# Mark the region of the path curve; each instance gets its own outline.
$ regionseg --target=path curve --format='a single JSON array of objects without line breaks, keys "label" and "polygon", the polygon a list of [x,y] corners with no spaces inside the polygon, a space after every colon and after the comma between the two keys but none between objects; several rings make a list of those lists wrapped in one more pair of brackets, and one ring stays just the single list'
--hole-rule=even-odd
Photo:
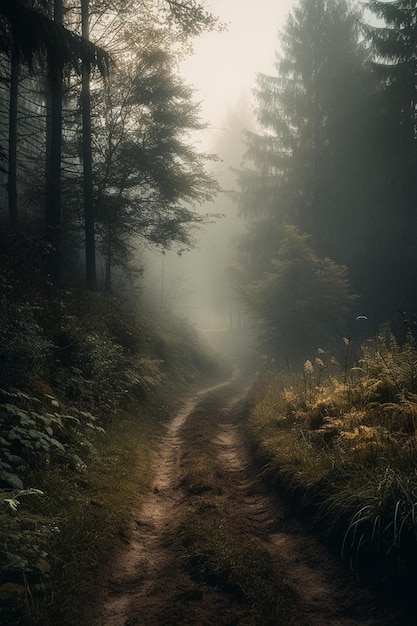
[{"label": "path curve", "polygon": [[[218,589],[204,588],[192,580],[179,561],[175,543],[180,517],[191,504],[190,495],[186,497],[181,487],[181,457],[187,445],[181,430],[200,402],[207,396],[232,383],[232,379],[202,391],[189,400],[167,425],[166,429],[157,441],[152,459],[153,480],[148,493],[132,514],[123,548],[115,557],[103,591],[103,599],[93,626],[173,626],[177,624],[193,626],[207,626],[240,622],[228,622],[224,610],[228,598],[221,597]],[[243,390],[230,390],[229,400],[220,402],[213,416],[217,428],[215,439],[217,459],[213,459],[221,470],[228,500],[236,513],[245,522],[245,532],[253,535],[272,556],[285,580],[301,599],[304,610],[303,625],[316,626],[401,626],[387,606],[369,590],[359,585],[342,564],[334,557],[295,520],[283,501],[262,483],[254,467],[243,427],[241,399]],[[186,611],[193,601],[207,606],[206,621],[195,622]],[[177,613],[172,603],[183,604],[182,612]],[[220,614],[225,621],[218,621]]]},{"label": "path curve", "polygon": [[[140,623],[149,626],[150,622],[142,621],[145,614],[152,615],[164,600],[164,587],[160,583],[164,578],[164,570],[168,574],[172,570],[175,557],[170,549],[170,539],[175,533],[181,500],[179,465],[181,446],[180,430],[193,410],[205,396],[230,384],[236,379],[238,373],[234,373],[229,380],[204,389],[188,400],[168,424],[165,431],[156,441],[156,446],[152,458],[152,469],[153,479],[148,493],[139,508],[133,510],[126,532],[124,547],[115,557],[111,567],[111,573],[106,581],[103,592],[104,598],[93,626],[126,626]],[[139,612],[142,616],[140,621],[136,616]]]},{"label": "path curve", "polygon": [[368,589],[360,585],[341,562],[327,551],[319,541],[306,533],[304,526],[294,518],[283,501],[265,489],[254,471],[248,446],[242,431],[239,410],[226,412],[224,421],[220,425],[217,439],[220,460],[230,476],[228,483],[235,493],[231,495],[241,511],[241,515],[248,515],[254,527],[254,533],[264,540],[264,547],[279,564],[287,583],[297,592],[303,603],[310,626],[400,626],[394,615],[381,605],[382,599],[378,598]]}]

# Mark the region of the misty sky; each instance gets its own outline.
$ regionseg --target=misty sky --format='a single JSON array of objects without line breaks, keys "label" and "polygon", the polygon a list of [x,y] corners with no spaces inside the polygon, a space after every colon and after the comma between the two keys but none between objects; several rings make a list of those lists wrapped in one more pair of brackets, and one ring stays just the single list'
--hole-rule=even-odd
[{"label": "misty sky", "polygon": [[[212,145],[219,136],[219,129],[223,127],[227,110],[236,108],[242,99],[250,101],[257,72],[272,72],[275,52],[278,46],[278,34],[282,29],[294,0],[206,0],[205,7],[229,27],[227,31],[204,34],[194,40],[194,55],[181,64],[181,70],[187,84],[194,85],[197,91],[195,99],[201,103],[201,119],[212,127],[199,135],[203,150],[216,150]],[[217,318],[214,311],[216,297],[214,285],[220,292],[225,280],[225,269],[231,261],[227,254],[233,234],[233,229],[240,230],[242,226],[236,226],[236,217],[229,216],[204,228],[196,235],[197,248],[179,258],[172,252],[162,259],[157,253],[153,269],[149,274],[157,293],[160,289],[161,261],[164,266],[165,282],[164,291],[167,298],[174,297],[179,313],[197,323],[200,329],[220,325],[228,327],[228,300],[223,293],[223,309]],[[204,206],[201,212],[212,211],[224,212],[226,199],[220,194],[213,206]],[[179,293],[171,294],[172,288]]]},{"label": "misty sky", "polygon": [[257,72],[270,72],[273,66],[274,54],[278,44],[277,34],[282,28],[294,0],[207,0],[205,4],[207,10],[218,16],[221,22],[228,23],[229,27],[227,32],[205,34],[195,40],[195,54],[182,64],[182,73],[187,82],[197,88],[196,100],[201,101],[201,118],[214,127],[221,125],[227,106],[233,107],[242,95],[250,96]]}]

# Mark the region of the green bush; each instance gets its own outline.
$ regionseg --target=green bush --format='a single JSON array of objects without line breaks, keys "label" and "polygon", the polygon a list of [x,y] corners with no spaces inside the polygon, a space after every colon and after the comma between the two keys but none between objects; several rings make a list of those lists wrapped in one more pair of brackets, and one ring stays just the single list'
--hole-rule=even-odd
[{"label": "green bush", "polygon": [[19,387],[26,387],[34,379],[42,375],[50,369],[53,347],[52,341],[45,334],[43,330],[37,322],[35,317],[36,307],[26,302],[11,302],[3,295],[2,308],[2,315],[0,321],[0,377],[4,385]]},{"label": "green bush", "polygon": [[241,292],[252,310],[261,321],[263,326],[263,347],[270,356],[287,356],[296,361],[308,354],[318,345],[326,345],[344,328],[347,316],[357,299],[350,292],[347,268],[339,265],[328,258],[319,258],[312,248],[308,236],[302,234],[293,226],[286,226],[277,258],[273,262],[273,269],[265,278],[241,287]]}]

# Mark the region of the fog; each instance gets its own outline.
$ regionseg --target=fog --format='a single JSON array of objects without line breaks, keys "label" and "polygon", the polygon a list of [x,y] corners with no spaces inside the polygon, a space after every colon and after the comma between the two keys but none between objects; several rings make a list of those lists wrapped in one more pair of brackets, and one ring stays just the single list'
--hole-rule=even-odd
[{"label": "fog", "polygon": [[194,53],[181,64],[181,72],[185,80],[196,88],[196,99],[201,103],[202,119],[208,122],[209,128],[200,138],[204,147],[212,145],[213,139],[221,129],[228,106],[234,108],[241,97],[250,100],[257,72],[270,72],[273,67],[275,53],[279,42],[277,37],[285,22],[294,0],[215,0],[205,3],[206,8],[219,17],[219,21],[227,26],[227,30],[223,32],[214,32],[203,35],[195,40],[193,45]]},{"label": "fog", "polygon": [[175,249],[149,253],[145,278],[147,293],[160,309],[174,312],[194,325],[218,351],[239,353],[247,349],[249,328],[247,319],[230,276],[232,267],[237,261],[239,256],[238,247],[239,237],[244,231],[244,226],[238,215],[234,197],[237,187],[234,169],[240,166],[243,154],[242,131],[252,125],[251,115],[246,101],[241,99],[234,109],[230,109],[225,113],[221,132],[217,133],[210,150],[218,155],[218,160],[210,163],[209,167],[221,189],[213,200],[197,208],[206,221],[194,231],[193,236],[195,247],[187,250]]},{"label": "fog", "polygon": [[[200,150],[217,155],[219,160],[207,165],[222,189],[213,201],[197,208],[198,213],[208,216],[206,224],[193,233],[195,248],[178,254],[178,250],[148,252],[145,281],[147,293],[163,309],[169,309],[188,320],[212,342],[217,349],[224,351],[225,343],[234,351],[246,350],[254,344],[247,315],[235,292],[230,276],[230,266],[237,262],[239,254],[237,248],[239,236],[245,229],[238,215],[233,195],[237,190],[236,177],[232,170],[241,166],[244,150],[243,131],[254,127],[252,92],[258,72],[270,72],[273,67],[274,57],[278,44],[278,33],[284,23],[293,2],[289,0],[278,2],[271,0],[223,0],[205,3],[206,8],[219,17],[219,21],[227,26],[225,31],[205,34],[195,39],[193,46],[193,54],[180,64],[180,71],[185,81],[195,89],[195,99],[200,103],[201,117],[208,127],[192,137]],[[219,213],[222,217],[210,217]]]},{"label": "fog", "polygon": [[[357,313],[370,320],[371,329],[414,306],[413,277],[409,260],[414,254],[414,244],[406,235],[414,229],[413,184],[407,173],[413,154],[405,146],[411,145],[398,139],[398,162],[391,144],[398,136],[396,104],[386,90],[386,108],[377,104],[380,78],[371,68],[372,47],[365,39],[352,3],[334,3],[334,13],[328,10],[331,3],[325,3],[223,0],[204,4],[228,29],[204,34],[195,40],[193,54],[178,67],[186,83],[193,87],[206,128],[191,137],[199,151],[218,154],[218,159],[207,166],[222,187],[213,202],[194,208],[208,217],[207,223],[193,233],[195,248],[178,253],[177,249],[154,252],[146,265],[146,291],[162,310],[171,310],[188,320],[221,348],[231,340],[241,347],[256,345],[283,365],[291,358],[301,363],[319,347],[341,343],[341,337],[357,333]],[[254,157],[252,172],[243,174],[242,196],[248,219],[245,225],[239,218],[236,200],[238,188],[235,170],[241,168],[245,151],[244,130],[256,130],[251,146]],[[242,263],[245,306],[239,300],[232,278],[243,254],[238,242],[246,232],[251,251]],[[279,83],[263,80],[261,99],[255,102],[254,90],[258,74],[276,76]],[[262,327],[263,338],[253,333],[247,306]],[[382,22],[368,10],[362,17],[369,25],[380,26]],[[402,172],[403,184],[386,177],[386,171]],[[286,70],[278,69],[275,62],[279,52],[288,65]],[[400,196],[403,208],[400,218],[394,210]],[[292,7],[298,13],[292,23],[287,20]],[[258,127],[255,117],[257,107],[261,114]],[[325,275],[325,282],[310,280]],[[376,224],[380,225],[379,233],[373,232]]]}]

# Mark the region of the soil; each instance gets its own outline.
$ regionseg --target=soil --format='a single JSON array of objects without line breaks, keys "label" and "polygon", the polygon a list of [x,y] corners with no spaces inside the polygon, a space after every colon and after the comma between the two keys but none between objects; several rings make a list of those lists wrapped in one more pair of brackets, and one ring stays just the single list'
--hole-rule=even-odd
[{"label": "soil", "polygon": [[[187,444],[181,430],[202,399],[228,385],[230,381],[201,392],[187,402],[168,424],[166,430],[155,443],[152,468],[153,481],[149,492],[139,506],[133,509],[117,551],[111,558],[94,604],[95,614],[90,623],[94,626],[221,625],[231,626],[248,623],[230,608],[233,601],[227,591],[218,586],[191,578],[178,554],[176,539],[180,518],[189,505],[188,498],[181,485],[181,456]],[[279,495],[270,493],[256,475],[242,425],[240,400],[243,391],[236,391],[231,399],[216,411],[217,434],[215,439],[218,458],[226,476],[225,489],[232,502],[234,510],[277,562],[283,579],[297,593],[303,607],[303,623],[312,626],[399,626],[403,623],[377,593],[359,583],[345,565],[327,551],[292,514]]]}]

